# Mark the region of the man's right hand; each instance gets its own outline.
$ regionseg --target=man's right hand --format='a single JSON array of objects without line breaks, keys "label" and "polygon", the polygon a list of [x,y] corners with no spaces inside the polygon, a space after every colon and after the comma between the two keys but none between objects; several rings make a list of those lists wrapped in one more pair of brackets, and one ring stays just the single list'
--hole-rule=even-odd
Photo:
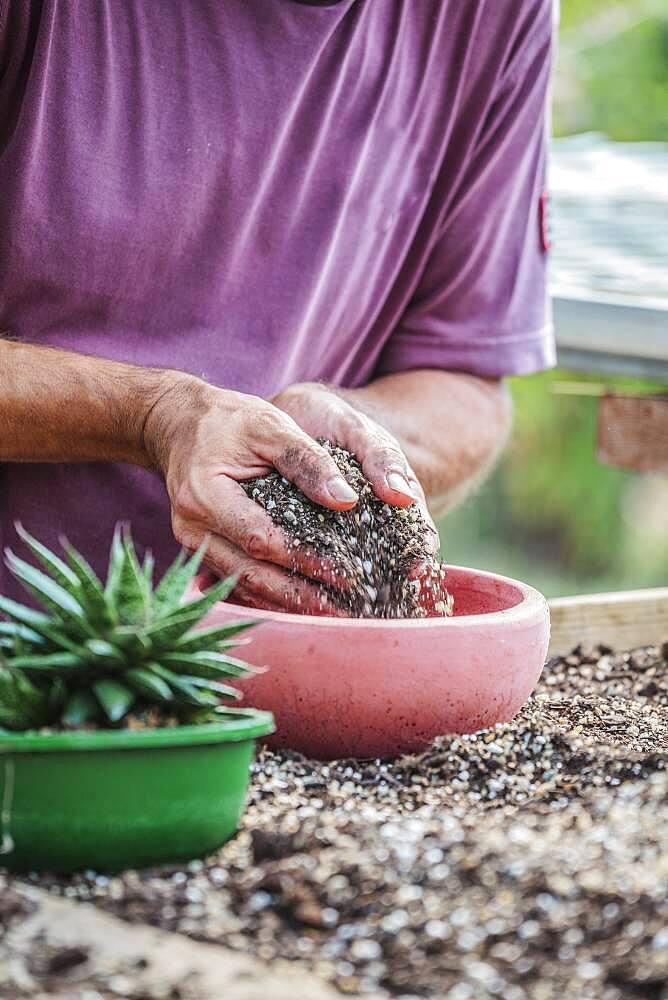
[{"label": "man's right hand", "polygon": [[[248,498],[238,482],[266,474],[273,467],[302,490],[311,500],[333,510],[351,509],[357,501],[357,495],[342,476],[331,456],[282,411],[258,397],[212,387],[193,377],[174,372],[174,384],[163,392],[146,417],[143,438],[146,451],[155,468],[163,474],[172,507],[172,527],[178,543],[194,551],[208,534],[209,540],[205,561],[218,575],[238,574],[239,580],[234,595],[246,605],[269,609],[336,614],[336,607],[327,605],[319,591],[308,579],[320,580],[338,587],[346,585],[322,559],[299,549],[289,550],[286,537],[259,505]],[[300,577],[288,572],[296,569]]]}]

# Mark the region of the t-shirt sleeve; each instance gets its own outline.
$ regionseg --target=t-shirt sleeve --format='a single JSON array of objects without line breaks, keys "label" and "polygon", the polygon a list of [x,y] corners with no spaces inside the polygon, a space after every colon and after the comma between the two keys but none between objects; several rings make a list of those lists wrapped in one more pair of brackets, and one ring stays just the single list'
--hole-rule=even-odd
[{"label": "t-shirt sleeve", "polygon": [[555,365],[555,348],[547,286],[547,251],[545,201],[548,113],[553,25],[548,3],[542,3],[527,37],[506,73],[501,75],[479,133],[436,234],[436,238],[414,296],[380,356],[378,373],[387,373],[422,367],[459,370],[492,377],[534,372]]}]

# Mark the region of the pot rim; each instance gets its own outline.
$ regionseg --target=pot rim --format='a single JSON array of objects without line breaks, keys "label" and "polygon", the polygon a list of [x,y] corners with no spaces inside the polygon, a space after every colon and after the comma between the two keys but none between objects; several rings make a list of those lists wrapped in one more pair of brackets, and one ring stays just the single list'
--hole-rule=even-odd
[{"label": "pot rim", "polygon": [[239,613],[237,617],[256,618],[258,623],[282,623],[322,630],[343,629],[352,631],[359,630],[399,630],[405,631],[422,630],[467,629],[474,623],[484,625],[499,623],[506,625],[525,622],[545,612],[547,601],[539,591],[527,584],[512,578],[495,573],[462,566],[449,565],[445,568],[459,574],[466,578],[482,578],[512,586],[522,595],[517,603],[498,611],[420,619],[409,618],[389,619],[355,618],[321,615],[308,615],[289,612],[281,612],[250,608],[226,601],[214,606],[214,610],[222,605]]},{"label": "pot rim", "polygon": [[226,708],[224,714],[229,717],[216,722],[201,724],[138,730],[99,730],[64,732],[57,731],[51,732],[30,731],[20,732],[0,731],[0,755],[27,752],[37,752],[41,753],[71,751],[138,750],[165,749],[212,744],[243,742],[273,733],[276,727],[272,713],[251,708]]}]

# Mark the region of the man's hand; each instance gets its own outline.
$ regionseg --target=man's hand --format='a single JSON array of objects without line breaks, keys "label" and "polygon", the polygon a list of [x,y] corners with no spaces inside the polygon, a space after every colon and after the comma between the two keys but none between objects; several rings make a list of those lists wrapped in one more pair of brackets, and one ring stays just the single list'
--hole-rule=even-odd
[{"label": "man's hand", "polygon": [[[303,577],[326,582],[336,587],[346,586],[332,565],[301,549],[289,550],[285,537],[259,505],[248,499],[238,482],[267,473],[273,466],[315,502],[336,511],[353,508],[358,498],[330,456],[305,430],[306,416],[297,422],[281,408],[256,397],[212,387],[192,377],[176,377],[173,387],[162,395],[148,414],[144,430],[144,445],[155,466],[163,473],[172,505],[172,521],[175,538],[188,549],[195,549],[209,535],[206,563],[220,575],[239,574],[235,596],[247,605],[275,610],[326,611],[336,613],[336,607],[324,608],[322,596],[314,585],[287,572],[296,569]],[[322,389],[309,404],[311,433],[334,438],[356,452],[381,499],[404,507],[424,497],[397,443],[366,417],[356,420],[352,407]]]},{"label": "man's hand", "polygon": [[378,498],[395,506],[406,507],[414,502],[420,507],[422,514],[430,529],[427,539],[427,550],[435,553],[438,549],[438,535],[428,510],[423,488],[396,438],[378,422],[359,410],[332,389],[317,383],[300,383],[289,387],[273,397],[272,403],[291,416],[299,426],[314,438],[327,438],[344,447],[357,457]]}]

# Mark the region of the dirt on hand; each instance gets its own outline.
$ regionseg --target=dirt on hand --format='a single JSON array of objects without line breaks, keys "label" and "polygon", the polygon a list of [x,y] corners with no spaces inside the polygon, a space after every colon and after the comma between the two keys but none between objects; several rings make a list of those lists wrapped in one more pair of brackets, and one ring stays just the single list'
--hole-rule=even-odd
[{"label": "dirt on hand", "polygon": [[241,484],[247,495],[261,505],[286,535],[293,550],[308,549],[321,557],[337,576],[346,579],[345,590],[340,590],[321,584],[323,613],[332,601],[353,617],[400,618],[418,618],[452,615],[453,601],[445,586],[446,569],[431,552],[427,541],[432,531],[417,506],[398,508],[385,503],[376,496],[359,463],[350,452],[327,441],[321,441],[359,497],[357,506],[349,511],[331,511],[312,502],[295,486],[276,471]]}]

